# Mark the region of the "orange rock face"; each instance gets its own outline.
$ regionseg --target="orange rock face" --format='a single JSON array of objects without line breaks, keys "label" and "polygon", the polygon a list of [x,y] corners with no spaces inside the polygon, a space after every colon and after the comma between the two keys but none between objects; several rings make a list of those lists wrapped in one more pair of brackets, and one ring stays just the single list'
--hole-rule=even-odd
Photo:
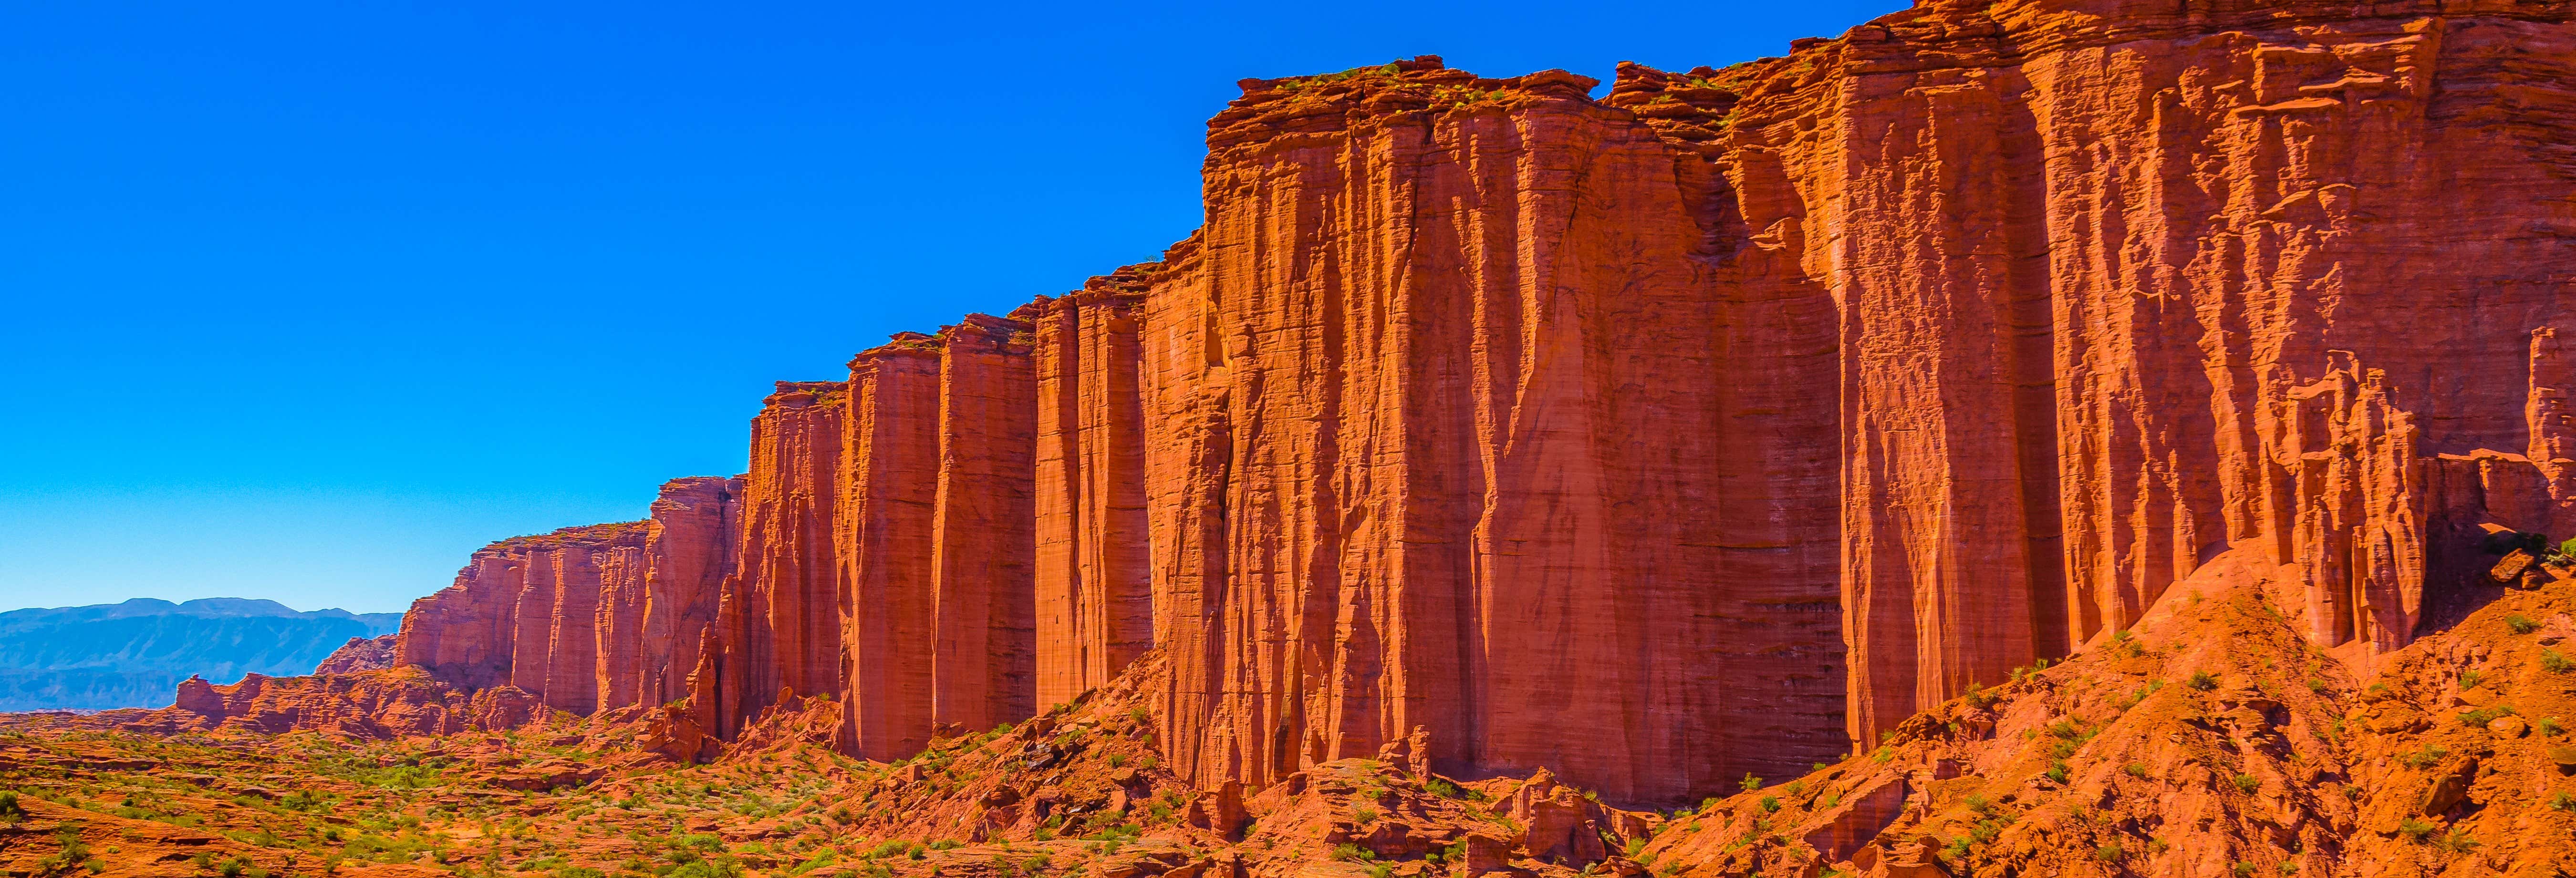
[{"label": "orange rock face", "polygon": [[1154,641],[1143,463],[1146,431],[1139,385],[1141,353],[1137,307],[1146,286],[1133,272],[1100,278],[1062,298],[1042,299],[1025,309],[1035,323],[1036,417],[1035,480],[1036,700],[1041,706],[1067,702],[1084,690],[1106,684]]},{"label": "orange rock face", "polygon": [[1680,797],[1746,771],[1806,763],[1844,751],[1833,551],[1832,411],[1802,407],[1832,370],[1830,337],[1728,338],[1724,328],[1755,320],[1766,329],[1831,316],[1820,295],[1709,250],[1729,232],[1712,173],[1636,117],[1587,99],[1591,81],[1558,72],[1491,81],[1424,60],[1340,80],[1257,82],[1211,126],[1206,227],[1171,259],[1146,303],[1148,422],[1164,426],[1149,446],[1160,642],[1173,650],[1172,757],[1201,778],[1237,777],[1257,786],[1308,764],[1368,754],[1419,725],[1432,729],[1433,764],[1448,772],[1550,770],[1604,794],[1632,800]]},{"label": "orange rock face", "polygon": [[1850,752],[1930,705],[2129,629],[2165,591],[2223,553],[2274,566],[2291,623],[2313,642],[2360,661],[2406,647],[2442,596],[2484,586],[2495,529],[2560,536],[2576,529],[2576,366],[2559,339],[2572,263],[2576,42],[2563,4],[2222,2],[2158,8],[2096,0],[1930,0],[1776,58],[1678,73],[1623,64],[1610,87],[1561,71],[1487,79],[1422,58],[1324,76],[1254,81],[1209,125],[1204,227],[1163,255],[1014,311],[868,349],[843,381],[781,384],[754,424],[750,473],[669,492],[650,526],[498,543],[408,620],[398,656],[464,688],[514,684],[565,710],[692,696],[691,721],[723,738],[789,695],[836,695],[842,749],[888,760],[1101,687],[1151,647],[1166,658],[1146,684],[1168,766],[1193,785],[1261,785],[1427,732],[1428,764],[1458,777],[1539,771],[1625,802],[1679,802]]},{"label": "orange rock face", "polygon": [[1034,614],[1035,524],[1033,472],[1037,407],[1027,322],[972,314],[962,324],[941,330],[937,496],[933,508],[934,636],[932,714],[934,725],[977,730],[1030,717],[1038,705],[1032,667],[1038,641]]},{"label": "orange rock face", "polygon": [[452,587],[414,602],[395,645],[397,663],[425,668],[438,680],[470,691],[508,684],[538,697],[550,707],[587,714],[601,707],[602,631],[608,630],[614,659],[616,632],[634,621],[612,618],[603,630],[602,609],[618,610],[620,603],[602,600],[612,590],[639,588],[642,574],[647,528],[642,521],[562,529],[550,534],[500,541],[477,552]]},{"label": "orange rock face", "polygon": [[[665,483],[648,519],[644,610],[635,649],[641,660],[635,667],[634,700],[609,700],[607,706],[664,704],[688,695],[688,675],[698,667],[701,638],[716,617],[724,579],[735,568],[735,536],[739,526],[737,501],[744,488],[739,478],[691,477]],[[613,674],[623,674],[619,668],[602,666]]]},{"label": "orange rock face", "polygon": [[536,696],[513,687],[499,686],[466,692],[437,681],[420,668],[406,667],[344,674],[273,678],[251,673],[238,683],[219,687],[195,676],[179,684],[175,706],[144,713],[121,727],[163,734],[217,730],[271,734],[307,730],[365,739],[515,728],[536,718],[546,707]]},{"label": "orange rock face", "polygon": [[352,638],[320,663],[313,673],[317,675],[344,674],[395,667],[395,646],[398,636],[389,634],[373,638]]},{"label": "orange rock face", "polygon": [[[550,707],[581,714],[630,705],[663,703],[684,695],[687,675],[696,666],[699,634],[711,624],[735,538],[733,505],[740,484],[732,479],[694,478],[667,483],[648,521],[574,528],[495,543],[478,552],[450,588],[415,602],[383,666],[410,665],[427,669],[436,680],[470,691],[508,684],[539,697]],[[338,673],[328,661],[317,673]]]},{"label": "orange rock face", "polygon": [[847,386],[840,382],[780,382],[752,426],[750,471],[743,477],[734,566],[723,583],[716,622],[709,629],[723,653],[703,657],[698,670],[712,674],[698,709],[711,712],[705,725],[729,736],[742,720],[777,702],[781,690],[807,694],[835,693],[841,673],[839,608],[843,577],[834,543],[834,512],[839,493],[842,422],[847,409]]}]

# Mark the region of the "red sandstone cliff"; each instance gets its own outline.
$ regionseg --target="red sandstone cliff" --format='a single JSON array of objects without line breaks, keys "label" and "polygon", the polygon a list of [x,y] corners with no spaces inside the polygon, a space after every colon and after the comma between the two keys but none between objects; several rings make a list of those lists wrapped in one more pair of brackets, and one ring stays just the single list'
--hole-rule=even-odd
[{"label": "red sandstone cliff", "polygon": [[1434,766],[1460,776],[1541,769],[1624,801],[1681,800],[1848,752],[1924,707],[2127,628],[2170,586],[2231,547],[2300,587],[2289,613],[2308,638],[2358,663],[2407,645],[2436,597],[2482,586],[2487,525],[2565,536],[2576,529],[2576,368],[2558,342],[2576,237],[2575,54],[2563,3],[2183,4],[1937,0],[1765,60],[1675,73],[1624,64],[1611,88],[1562,71],[1486,79],[1423,58],[1324,76],[1255,81],[1209,125],[1204,227],[1163,255],[1022,308],[864,351],[846,381],[782,383],[754,424],[746,476],[672,483],[651,522],[496,543],[407,619],[398,658],[469,690],[510,683],[576,712],[691,694],[698,723],[725,736],[787,695],[835,695],[845,751],[900,759],[943,732],[1008,722],[1107,682],[1149,646],[1168,657],[1148,685],[1168,764],[1193,784],[1262,783],[1429,731]]},{"label": "red sandstone cliff", "polygon": [[1035,325],[1035,547],[1036,701],[1040,706],[1067,702],[1084,690],[1106,684],[1153,642],[1153,606],[1143,464],[1147,431],[1139,382],[1142,347],[1137,309],[1148,286],[1133,269],[1094,279],[1080,290],[1060,298],[1043,298],[1023,309]]},{"label": "red sandstone cliff", "polygon": [[424,668],[438,681],[470,691],[511,684],[555,708],[583,714],[609,708],[666,702],[684,695],[687,675],[698,663],[699,634],[712,623],[735,528],[731,504],[740,487],[731,479],[692,478],[667,483],[648,521],[573,528],[495,543],[477,552],[452,587],[415,602],[392,646],[392,663]]},{"label": "red sandstone cliff", "polygon": [[716,620],[707,631],[721,647],[721,655],[703,655],[695,672],[712,701],[699,705],[702,725],[730,736],[744,719],[777,702],[782,691],[816,695],[838,691],[841,656],[838,617],[843,585],[834,545],[833,512],[839,490],[839,457],[847,388],[840,382],[780,382],[752,424],[751,468],[744,477],[733,553],[736,563],[723,582]]},{"label": "red sandstone cliff", "polygon": [[372,638],[354,637],[322,661],[312,673],[318,675],[355,673],[362,671],[379,670],[396,666],[395,646],[398,636],[390,634]]}]

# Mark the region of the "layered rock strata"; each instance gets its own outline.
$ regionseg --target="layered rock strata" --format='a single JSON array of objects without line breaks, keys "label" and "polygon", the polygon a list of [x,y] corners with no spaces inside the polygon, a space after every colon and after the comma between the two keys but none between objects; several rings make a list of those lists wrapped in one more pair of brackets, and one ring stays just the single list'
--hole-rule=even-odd
[{"label": "layered rock strata", "polygon": [[[847,381],[782,384],[757,420],[738,518],[716,622],[630,636],[623,567],[589,547],[479,557],[468,578],[512,583],[416,607],[402,653],[467,687],[515,681],[554,705],[584,701],[583,684],[549,665],[668,650],[659,693],[690,654],[698,721],[723,736],[788,695],[841,698],[843,749],[898,759],[944,731],[1006,722],[1104,683],[1150,646],[1168,657],[1147,687],[1167,762],[1193,783],[1257,785],[1429,731],[1428,762],[1452,775],[1539,770],[1624,801],[1677,801],[1846,752],[1928,705],[2127,629],[2170,586],[2232,548],[2297,587],[2287,610],[2308,638],[2360,662],[2408,644],[2442,590],[2479,588],[2496,528],[2564,536],[2576,525],[2576,425],[2559,331],[2576,262],[2576,46],[2564,3],[2198,3],[2152,8],[2090,0],[1935,0],[1768,59],[1676,73],[1623,64],[1610,88],[1564,71],[1486,79],[1422,58],[1325,76],[1253,81],[1209,126],[1202,228],[1157,260],[1095,279],[1077,292],[861,353]],[[593,605],[594,655],[559,645]],[[626,684],[600,676],[589,701],[626,699]]]}]

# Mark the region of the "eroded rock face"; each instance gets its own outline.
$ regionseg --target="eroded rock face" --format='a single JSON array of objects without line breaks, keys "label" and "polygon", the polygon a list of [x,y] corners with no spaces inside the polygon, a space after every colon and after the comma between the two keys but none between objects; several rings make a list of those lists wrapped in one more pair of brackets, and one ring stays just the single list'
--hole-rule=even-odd
[{"label": "eroded rock face", "polygon": [[[2567,166],[2533,143],[2565,140],[2558,116],[2505,110],[2520,88],[2563,89],[2564,8],[2407,4],[2360,17],[2341,5],[2228,3],[2184,13],[2098,3],[1938,3],[1892,16],[1713,82],[1737,96],[1722,128],[1672,115],[1651,121],[1714,159],[1738,189],[1799,192],[1791,211],[1742,209],[1747,228],[1777,232],[1842,307],[1843,571],[1853,676],[1850,729],[1864,739],[1925,704],[2130,623],[2168,586],[2226,547],[2251,540],[2309,569],[2308,627],[2321,642],[2391,650],[2412,638],[2426,574],[2428,486],[2422,471],[2436,454],[2526,453],[2548,396],[2531,338],[2566,317],[2558,285],[2527,281],[2569,257],[2553,226]],[[1643,114],[1658,106],[1642,89],[1623,101]]]},{"label": "eroded rock face", "polygon": [[[2126,630],[2171,587],[2225,552],[2272,566],[2292,624],[2313,642],[2363,659],[2408,645],[2439,592],[2484,581],[2492,529],[2565,536],[2576,524],[2576,369],[2559,341],[2573,262],[2576,41],[2562,3],[2211,3],[2155,8],[2097,0],[1933,0],[1772,59],[1678,73],[1623,64],[1611,88],[1562,71],[1487,79],[1423,58],[1325,76],[1255,81],[1209,126],[1204,227],[1163,255],[1018,310],[870,348],[843,381],[781,384],[754,425],[750,474],[692,484],[740,502],[673,501],[643,540],[497,544],[407,620],[399,656],[468,689],[512,683],[565,709],[692,694],[691,721],[721,739],[784,698],[831,693],[843,703],[838,746],[877,759],[911,755],[940,733],[1006,722],[1106,683],[1150,646],[1167,657],[1147,689],[1168,765],[1193,785],[1264,784],[1429,731],[1419,760],[1456,776],[1539,771],[1621,801],[1681,801],[1830,758],[1967,689]],[[1874,803],[1814,832],[1838,853],[1884,816]]]},{"label": "eroded rock face", "polygon": [[[612,591],[639,587],[647,529],[642,521],[561,529],[549,534],[501,541],[480,549],[459,574],[456,584],[414,603],[397,638],[394,657],[399,664],[426,668],[436,680],[470,691],[508,684],[536,696],[552,708],[586,714],[601,708],[602,609],[621,606],[602,599]],[[631,621],[611,618],[607,627],[611,637]],[[611,642],[611,658],[621,645]]]},{"label": "eroded rock face", "polygon": [[639,704],[659,704],[683,696],[701,633],[711,622],[734,537],[734,499],[740,489],[737,479],[695,478],[668,482],[647,521],[583,527],[495,543],[478,552],[450,588],[416,601],[391,645],[390,663],[422,667],[438,680],[468,692],[508,684],[540,698],[547,706],[580,714]]},{"label": "eroded rock face", "polygon": [[644,611],[640,627],[634,702],[618,701],[612,707],[627,703],[664,704],[688,695],[688,676],[698,665],[702,635],[715,620],[724,578],[734,570],[739,504],[744,485],[740,478],[690,477],[665,483],[648,519]]},{"label": "eroded rock face", "polygon": [[[1841,667],[1835,622],[1833,410],[1809,404],[1835,374],[1825,293],[1773,264],[1731,264],[1709,249],[1729,234],[1712,171],[1633,116],[1584,97],[1593,82],[1559,72],[1493,81],[1419,60],[1344,79],[1259,82],[1211,125],[1207,226],[1176,254],[1146,303],[1149,469],[1160,640],[1171,649],[1175,681],[1166,707],[1175,760],[1202,777],[1238,776],[1256,786],[1308,764],[1367,754],[1418,725],[1432,729],[1433,765],[1452,772],[1549,770],[1623,800],[1676,797],[1741,773],[1840,753]],[[1730,333],[1749,321],[1775,333]]]},{"label": "eroded rock face", "polygon": [[401,667],[341,674],[273,678],[251,673],[235,684],[218,686],[194,676],[180,684],[173,707],[146,712],[120,727],[162,734],[217,730],[274,734],[303,730],[367,739],[516,728],[540,716],[547,707],[533,694],[505,685],[467,692],[434,679],[420,667]]},{"label": "eroded rock face", "polygon": [[1139,270],[1131,269],[1091,280],[1083,289],[1059,298],[1043,298],[1022,310],[1034,323],[1037,394],[1035,474],[1036,700],[1042,706],[1067,702],[1085,690],[1106,684],[1153,643],[1153,599],[1148,551],[1143,461],[1147,434],[1140,390],[1141,339],[1138,307],[1149,284]]},{"label": "eroded rock face", "polygon": [[312,673],[318,675],[351,673],[389,668],[395,665],[395,645],[399,635],[388,634],[373,638],[354,637],[322,661]]},{"label": "eroded rock face", "polygon": [[841,486],[842,423],[848,408],[848,385],[843,382],[779,382],[752,423],[750,469],[744,477],[733,554],[737,561],[725,580],[712,633],[723,652],[700,666],[713,672],[708,691],[713,697],[698,704],[704,726],[731,736],[742,720],[777,702],[781,691],[810,695],[838,692],[842,673],[840,609],[844,575],[835,544],[835,513]]}]

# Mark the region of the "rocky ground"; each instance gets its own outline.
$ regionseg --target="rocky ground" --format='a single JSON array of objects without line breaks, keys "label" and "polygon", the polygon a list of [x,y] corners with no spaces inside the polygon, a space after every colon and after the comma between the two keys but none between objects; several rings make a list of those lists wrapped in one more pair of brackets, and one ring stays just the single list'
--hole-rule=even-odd
[{"label": "rocky ground", "polygon": [[1156,730],[1134,689],[1161,671],[1151,655],[1118,682],[1014,727],[943,739],[925,754],[892,764],[853,760],[828,748],[839,706],[819,697],[773,710],[729,746],[697,741],[678,712],[629,709],[587,719],[544,713],[511,731],[423,734],[333,718],[318,731],[266,732],[288,711],[272,699],[420,684],[391,670],[347,684],[276,683],[222,724],[184,722],[183,711],[17,714],[0,722],[0,871],[36,875],[951,876],[1601,875],[2111,875],[2560,876],[2576,857],[2576,581],[2558,577],[2457,599],[2414,646],[2380,657],[2322,652],[2300,634],[2277,571],[2229,554],[2175,588],[2136,626],[1908,720],[1872,749],[1799,778],[1744,778],[1739,793],[1668,815],[1622,810],[1552,778],[1443,778],[1414,764],[1420,739],[1304,770],[1265,790],[1191,790],[1161,765]]}]

